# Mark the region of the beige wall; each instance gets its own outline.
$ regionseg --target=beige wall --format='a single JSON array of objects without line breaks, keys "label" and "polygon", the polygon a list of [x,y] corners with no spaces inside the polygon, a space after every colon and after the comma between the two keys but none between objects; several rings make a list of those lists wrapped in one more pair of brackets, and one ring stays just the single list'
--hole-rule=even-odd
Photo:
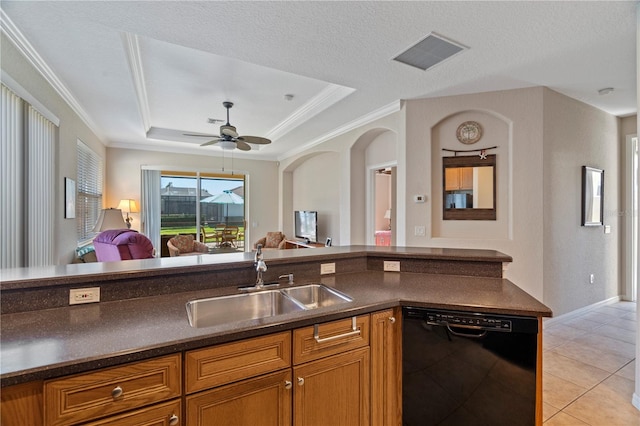
[{"label": "beige wall", "polygon": [[[108,190],[105,206],[115,207],[121,198],[132,198],[139,201],[141,192],[141,172],[142,166],[158,166],[163,169],[186,171],[198,171],[221,172],[222,157],[199,155],[181,154],[114,148],[107,148],[107,173],[106,186]],[[270,231],[278,228],[278,162],[241,159],[235,158],[233,164],[233,171],[248,176],[245,197],[247,212],[248,235],[246,237],[252,248],[252,243]],[[134,223],[140,223],[139,215],[134,214]],[[228,174],[231,170],[227,162],[225,168]]]},{"label": "beige wall", "polygon": [[[327,173],[327,168],[339,162],[339,154],[334,152],[329,152],[311,157],[293,171],[292,180],[293,184],[292,191],[292,211],[284,214],[293,215],[294,210],[309,210],[318,212],[318,242],[325,242],[327,237],[331,237],[334,245],[340,245],[339,232],[339,216],[335,214],[336,208],[340,203],[339,192],[335,189],[339,188],[339,175],[335,173]],[[284,230],[287,237],[291,238],[295,237],[294,228],[292,227]]]},{"label": "beige wall", "polygon": [[54,258],[57,264],[63,264],[70,263],[74,257],[77,241],[76,220],[64,218],[64,177],[76,179],[77,171],[77,157],[76,153],[77,139],[81,140],[103,158],[105,157],[105,148],[99,139],[33,66],[17,51],[12,43],[2,34],[0,38],[0,50],[2,54],[2,70],[34,97],[50,111],[59,118],[60,122],[56,155],[55,207],[51,213],[54,217],[54,230],[41,230],[37,232],[52,232],[54,237]]},{"label": "beige wall", "polygon": [[[550,306],[556,314],[562,314],[621,294],[621,254],[619,248],[621,221],[618,214],[620,207],[620,119],[546,88],[544,94],[544,160],[543,169],[544,201],[544,302]],[[581,191],[582,169],[584,165],[604,170],[604,223],[611,227],[611,234],[605,234],[603,227],[581,227]],[[589,283],[589,274],[596,276],[594,284]]]},{"label": "beige wall", "polygon": [[[397,174],[406,173],[405,197],[406,221],[405,237],[407,246],[427,246],[495,249],[510,255],[515,259],[506,272],[506,276],[538,299],[543,300],[542,217],[543,94],[542,87],[439,98],[405,101],[406,137],[399,142],[406,144],[406,152]],[[494,146],[498,148],[489,152],[497,154],[497,221],[442,221],[442,149],[470,149],[487,148]],[[484,132],[482,139],[470,147],[457,142],[455,131],[458,125],[466,120],[474,120],[483,124]],[[427,202],[422,204],[412,202],[414,194],[427,194]],[[426,226],[425,237],[415,236],[415,226]]]},{"label": "beige wall", "polygon": [[[397,137],[398,175],[396,230],[406,246],[482,248],[499,250],[515,258],[504,274],[519,286],[551,307],[557,315],[619,295],[620,261],[620,225],[617,213],[620,202],[620,156],[619,141],[624,128],[633,128],[635,117],[622,120],[548,89],[537,87],[531,88],[439,98],[405,101],[401,111],[327,142],[282,163],[281,171],[314,153],[335,149],[340,154],[335,166],[327,165],[327,173],[341,176],[339,187],[341,206],[332,213],[340,217],[342,227],[349,225],[350,244],[360,244],[365,240],[353,232],[357,221],[366,216],[366,205],[360,193],[365,187],[366,149],[377,137],[391,129]],[[467,149],[499,146],[492,152],[498,155],[497,186],[498,217],[496,221],[443,221],[441,211],[441,167],[442,148]],[[604,234],[603,227],[587,228],[580,226],[581,165],[589,165],[605,169],[605,222],[613,228],[611,234]],[[468,119],[483,123],[485,134],[472,148],[458,143],[454,133],[458,124]],[[413,195],[427,194],[427,203],[413,203]],[[414,235],[415,226],[426,226],[426,235],[422,237]],[[588,277],[592,273],[596,276],[595,284],[589,284]],[[297,187],[305,183],[296,179]]]}]

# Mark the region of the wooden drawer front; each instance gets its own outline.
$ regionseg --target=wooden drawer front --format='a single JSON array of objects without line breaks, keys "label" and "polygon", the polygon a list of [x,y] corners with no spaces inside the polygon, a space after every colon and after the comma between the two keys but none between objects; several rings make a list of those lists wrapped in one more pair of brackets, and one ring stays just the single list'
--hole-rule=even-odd
[{"label": "wooden drawer front", "polygon": [[[169,356],[102,370],[96,372],[47,381],[44,387],[45,421],[46,425],[67,425],[90,420],[181,396],[181,354]],[[122,390],[121,395],[114,397],[112,393],[117,387]]]},{"label": "wooden drawer front", "polygon": [[360,333],[353,333],[353,322],[351,318],[320,324],[317,327],[318,334],[320,342],[315,339],[316,327],[312,326],[294,330],[293,335],[293,360],[295,365],[361,347],[369,345],[370,323],[369,315],[364,315],[356,317],[356,328]]},{"label": "wooden drawer front", "polygon": [[185,358],[185,373],[186,379],[185,392],[190,393],[226,384],[289,367],[291,363],[291,332],[286,332],[234,342],[204,349],[187,352]]},{"label": "wooden drawer front", "polygon": [[231,425],[272,426],[291,426],[292,409],[291,404],[292,396],[291,369],[286,369],[278,372],[246,380],[186,397],[186,425],[193,426]]},{"label": "wooden drawer front", "polygon": [[185,424],[181,420],[181,401],[179,399],[168,402],[159,404],[122,414],[113,416],[97,421],[85,424],[82,426],[103,426],[107,425],[112,426],[176,426]]}]

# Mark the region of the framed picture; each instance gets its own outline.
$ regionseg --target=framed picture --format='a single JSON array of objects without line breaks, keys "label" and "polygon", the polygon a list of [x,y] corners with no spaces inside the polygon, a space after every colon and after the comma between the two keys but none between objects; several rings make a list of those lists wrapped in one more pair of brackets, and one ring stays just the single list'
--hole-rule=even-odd
[{"label": "framed picture", "polygon": [[603,226],[604,198],[604,170],[594,168],[586,166],[582,166],[582,205],[581,226]]},{"label": "framed picture", "polygon": [[327,247],[331,247],[332,245],[332,238],[328,237],[326,240],[325,245]]},{"label": "framed picture", "polygon": [[69,178],[65,178],[65,218],[72,219],[76,217],[76,183],[73,179]]}]

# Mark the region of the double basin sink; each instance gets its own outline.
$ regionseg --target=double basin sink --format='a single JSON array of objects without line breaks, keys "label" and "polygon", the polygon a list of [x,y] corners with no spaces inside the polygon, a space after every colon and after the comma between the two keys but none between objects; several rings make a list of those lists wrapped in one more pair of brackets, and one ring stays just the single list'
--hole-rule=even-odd
[{"label": "double basin sink", "polygon": [[320,284],[312,284],[302,286],[234,295],[194,300],[187,302],[186,307],[190,325],[197,328],[219,325],[227,323],[271,317],[302,311],[315,309],[352,301],[352,298],[336,290]]}]

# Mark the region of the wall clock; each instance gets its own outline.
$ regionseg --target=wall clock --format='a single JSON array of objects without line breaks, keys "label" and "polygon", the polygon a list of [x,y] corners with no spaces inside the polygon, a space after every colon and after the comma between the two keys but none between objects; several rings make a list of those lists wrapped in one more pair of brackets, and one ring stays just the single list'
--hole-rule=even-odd
[{"label": "wall clock", "polygon": [[466,121],[459,125],[456,131],[457,138],[461,143],[466,144],[471,144],[475,143],[481,139],[482,135],[482,128],[479,122],[473,121]]}]

